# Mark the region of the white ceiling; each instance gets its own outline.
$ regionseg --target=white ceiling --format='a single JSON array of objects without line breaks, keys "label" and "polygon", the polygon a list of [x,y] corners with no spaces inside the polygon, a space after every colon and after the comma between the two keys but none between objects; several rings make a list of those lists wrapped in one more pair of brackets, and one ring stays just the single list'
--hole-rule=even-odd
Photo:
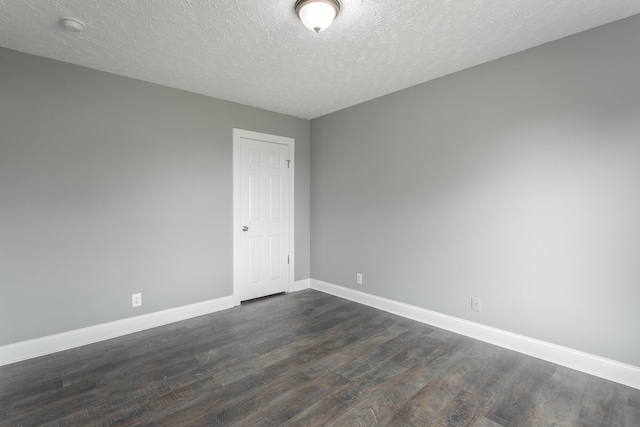
[{"label": "white ceiling", "polygon": [[[319,34],[314,34],[301,25],[294,12],[294,0],[0,0],[0,46],[33,54],[299,117],[310,119],[454,72],[600,25],[640,13],[640,0],[341,0],[343,10],[332,26]],[[87,26],[83,33],[65,31],[58,20],[64,17],[77,18]]]}]

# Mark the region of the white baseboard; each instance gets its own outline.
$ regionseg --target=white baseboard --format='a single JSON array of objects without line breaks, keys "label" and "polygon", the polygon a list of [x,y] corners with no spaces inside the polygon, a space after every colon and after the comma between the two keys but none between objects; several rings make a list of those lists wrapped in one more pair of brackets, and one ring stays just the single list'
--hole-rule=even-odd
[{"label": "white baseboard", "polygon": [[295,292],[303,290],[308,289],[311,287],[311,279],[309,278],[307,279],[306,279],[295,281],[291,289],[290,288],[290,292]]},{"label": "white baseboard", "polygon": [[[311,288],[414,320],[548,361],[638,389],[640,389],[640,367],[631,365],[483,325],[374,295],[313,279],[306,279],[294,282],[291,292]],[[179,321],[212,313],[233,307],[233,296],[228,296],[217,299],[120,320],[44,337],[20,342],[0,347],[0,366],[25,360],[133,333]]]},{"label": "white baseboard", "polygon": [[25,360],[93,343],[172,323],[227,309],[233,307],[233,296],[229,296],[221,298],[124,319],[57,334],[16,343],[0,347],[0,366]]},{"label": "white baseboard", "polygon": [[640,367],[631,365],[517,334],[403,303],[317,280],[311,278],[311,288],[317,290],[401,316],[512,350],[560,365],[622,384],[635,388],[640,390]]}]

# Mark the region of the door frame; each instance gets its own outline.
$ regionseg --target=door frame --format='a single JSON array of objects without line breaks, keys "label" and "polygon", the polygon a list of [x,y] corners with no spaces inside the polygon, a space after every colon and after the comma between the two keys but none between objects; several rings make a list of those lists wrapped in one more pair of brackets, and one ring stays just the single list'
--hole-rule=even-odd
[{"label": "door frame", "polygon": [[295,139],[286,137],[233,128],[233,306],[240,306],[241,248],[241,165],[241,138],[251,139],[279,144],[287,145],[289,149],[289,217],[289,262],[288,266],[289,274],[288,292],[292,289],[295,278],[295,240],[294,213],[295,201],[294,197],[295,191]]}]

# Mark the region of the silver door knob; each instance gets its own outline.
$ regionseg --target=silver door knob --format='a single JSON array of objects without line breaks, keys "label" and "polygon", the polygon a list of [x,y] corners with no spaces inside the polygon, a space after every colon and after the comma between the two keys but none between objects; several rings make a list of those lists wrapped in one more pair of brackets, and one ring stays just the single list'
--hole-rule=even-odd
[{"label": "silver door knob", "polygon": [[245,232],[249,230],[249,227],[247,226],[243,226],[242,230]]}]

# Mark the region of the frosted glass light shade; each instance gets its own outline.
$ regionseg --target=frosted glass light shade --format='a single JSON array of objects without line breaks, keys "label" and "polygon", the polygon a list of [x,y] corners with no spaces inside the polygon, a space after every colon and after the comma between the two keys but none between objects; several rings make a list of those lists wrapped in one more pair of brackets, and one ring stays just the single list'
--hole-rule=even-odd
[{"label": "frosted glass light shade", "polygon": [[75,19],[67,18],[61,20],[62,26],[66,29],[70,31],[76,32],[80,32],[84,30],[84,24],[83,24],[79,21]]},{"label": "frosted glass light shade", "polygon": [[296,3],[295,8],[298,15],[304,26],[313,31],[318,32],[322,31],[329,27],[337,15],[340,9],[340,3],[336,0],[298,0]]}]

